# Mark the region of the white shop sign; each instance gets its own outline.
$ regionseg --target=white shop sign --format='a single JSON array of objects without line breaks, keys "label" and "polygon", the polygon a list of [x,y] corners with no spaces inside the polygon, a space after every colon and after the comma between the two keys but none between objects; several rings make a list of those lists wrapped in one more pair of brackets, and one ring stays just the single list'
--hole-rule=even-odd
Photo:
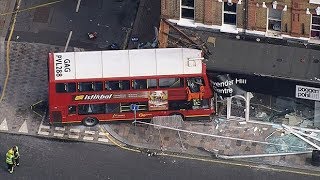
[{"label": "white shop sign", "polygon": [[296,85],[296,98],[306,99],[320,101],[320,88],[309,87],[305,86]]}]

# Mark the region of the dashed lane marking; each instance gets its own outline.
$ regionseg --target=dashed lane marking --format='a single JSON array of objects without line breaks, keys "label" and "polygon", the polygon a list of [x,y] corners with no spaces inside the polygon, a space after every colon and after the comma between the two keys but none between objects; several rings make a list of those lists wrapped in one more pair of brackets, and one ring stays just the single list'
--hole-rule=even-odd
[{"label": "dashed lane marking", "polygon": [[69,138],[74,139],[78,139],[79,137],[79,135],[71,135],[70,133]]},{"label": "dashed lane marking", "polygon": [[84,135],[83,140],[88,140],[93,141],[94,139],[94,137],[91,137],[85,136]]},{"label": "dashed lane marking", "polygon": [[65,127],[55,127],[55,130],[61,131],[65,131]]},{"label": "dashed lane marking", "polygon": [[23,133],[28,133],[28,131],[26,119],[23,124],[21,126],[18,132]]},{"label": "dashed lane marking", "polygon": [[96,132],[94,131],[90,131],[86,130],[85,133],[88,134],[94,135]]},{"label": "dashed lane marking", "polygon": [[8,131],[8,128],[6,118],[4,118],[4,119],[0,125],[0,130],[4,131]]},{"label": "dashed lane marking", "polygon": [[58,133],[54,133],[53,136],[58,137],[63,137],[64,135],[65,134]]},{"label": "dashed lane marking", "polygon": [[68,131],[76,133],[80,133],[80,129],[71,129]]}]

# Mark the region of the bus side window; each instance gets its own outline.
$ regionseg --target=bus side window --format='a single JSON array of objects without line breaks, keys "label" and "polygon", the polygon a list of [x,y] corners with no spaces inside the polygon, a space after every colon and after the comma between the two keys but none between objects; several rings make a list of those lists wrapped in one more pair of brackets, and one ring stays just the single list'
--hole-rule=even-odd
[{"label": "bus side window", "polygon": [[103,89],[103,83],[101,82],[93,82],[92,86],[93,84],[93,90],[96,91],[102,91]]},{"label": "bus side window", "polygon": [[80,82],[78,88],[80,89],[77,89],[81,92],[93,91],[93,83],[91,82]]},{"label": "bus side window", "polygon": [[130,81],[128,80],[122,80],[118,81],[107,81],[106,84],[106,90],[129,90],[130,88]]},{"label": "bus side window", "polygon": [[76,83],[56,83],[56,92],[59,93],[72,92],[76,92]]},{"label": "bus side window", "polygon": [[147,80],[133,80],[132,87],[133,85],[133,89],[147,89]]},{"label": "bus side window", "polygon": [[65,85],[65,83],[56,83],[56,91],[57,93],[61,93],[66,92]]},{"label": "bus side window", "polygon": [[153,89],[157,88],[157,79],[147,79],[147,89]]},{"label": "bus side window", "polygon": [[163,78],[159,79],[159,87],[164,88],[175,88],[184,87],[184,79],[182,78]]},{"label": "bus side window", "polygon": [[193,93],[200,92],[200,86],[204,86],[204,82],[202,78],[200,77],[195,77],[190,78],[187,78],[187,85],[189,88],[192,94]]},{"label": "bus side window", "polygon": [[68,107],[68,114],[76,114],[76,106],[72,105]]},{"label": "bus side window", "polygon": [[67,89],[66,87],[67,92],[76,92],[76,83],[67,83]]}]

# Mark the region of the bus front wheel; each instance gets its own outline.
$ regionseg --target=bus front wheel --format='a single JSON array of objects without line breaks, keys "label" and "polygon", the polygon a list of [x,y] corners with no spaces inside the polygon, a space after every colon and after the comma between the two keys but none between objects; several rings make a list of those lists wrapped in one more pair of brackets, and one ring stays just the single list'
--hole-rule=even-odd
[{"label": "bus front wheel", "polygon": [[95,125],[99,123],[97,122],[99,122],[97,118],[91,117],[87,117],[81,122],[86,126],[95,126]]}]

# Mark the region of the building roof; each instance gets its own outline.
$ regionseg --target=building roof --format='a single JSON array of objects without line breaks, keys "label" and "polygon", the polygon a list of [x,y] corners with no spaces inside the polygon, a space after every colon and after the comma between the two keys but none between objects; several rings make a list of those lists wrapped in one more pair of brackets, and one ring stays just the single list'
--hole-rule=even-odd
[{"label": "building roof", "polygon": [[202,58],[201,50],[184,48],[171,48],[165,49],[146,49],[124,50],[93,51],[81,52],[70,52],[54,53],[54,64],[55,80],[83,79],[96,78],[128,77],[130,77],[164,75],[191,74],[198,74],[202,73],[202,63],[201,56]]},{"label": "building roof", "polygon": [[[224,34],[215,32],[205,29],[179,27],[189,38],[198,42],[198,44],[205,44],[208,51],[209,52],[206,57],[208,59],[207,63],[207,70],[229,73],[251,74],[281,78],[315,83],[320,84],[320,52],[317,48],[310,45],[288,43],[287,41],[268,38],[258,37],[261,41],[257,42],[255,37],[248,40],[248,35],[244,41],[241,34],[239,40],[236,38],[237,34]],[[169,39],[169,47],[174,47],[178,46],[187,47],[196,47],[191,45],[186,45],[185,41],[179,44],[178,42],[181,38],[180,34],[170,28]],[[173,39],[170,40],[170,37],[176,37]],[[275,41],[276,45],[271,41]]]}]

